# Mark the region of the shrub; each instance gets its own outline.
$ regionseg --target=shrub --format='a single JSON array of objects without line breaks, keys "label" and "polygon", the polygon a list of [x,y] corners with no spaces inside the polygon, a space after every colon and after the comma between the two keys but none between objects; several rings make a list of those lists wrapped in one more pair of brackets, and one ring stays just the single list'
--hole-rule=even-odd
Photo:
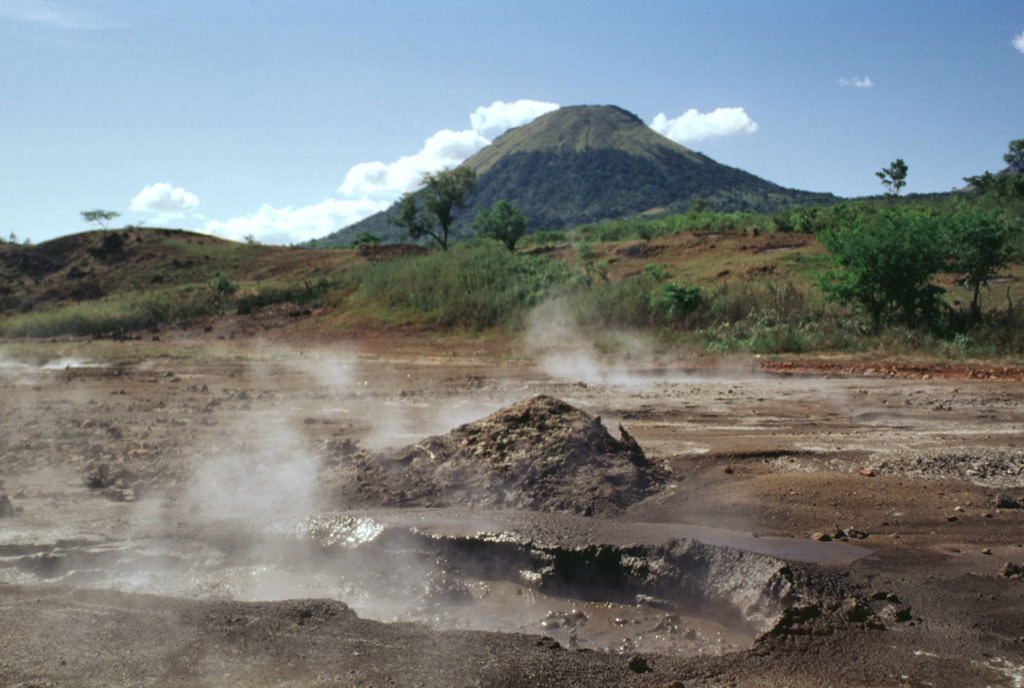
[{"label": "shrub", "polygon": [[821,233],[819,238],[832,254],[835,269],[824,274],[819,284],[826,293],[842,301],[856,301],[867,311],[877,329],[885,318],[890,317],[903,324],[912,327],[932,321],[937,313],[939,297],[943,290],[931,283],[932,277],[943,268],[946,261],[948,238],[942,222],[923,210],[903,207],[892,207],[871,212],[860,212],[850,223]]}]

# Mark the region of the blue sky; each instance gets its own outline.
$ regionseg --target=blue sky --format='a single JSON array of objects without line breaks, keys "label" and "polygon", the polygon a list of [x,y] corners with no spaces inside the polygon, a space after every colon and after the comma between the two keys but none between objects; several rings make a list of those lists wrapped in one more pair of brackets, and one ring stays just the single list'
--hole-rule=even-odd
[{"label": "blue sky", "polygon": [[88,229],[79,212],[99,208],[121,212],[114,225],[146,223],[285,244],[322,236],[387,205],[429,170],[460,161],[502,132],[559,105],[612,104],[623,107],[683,145],[787,187],[855,196],[884,191],[874,173],[899,156],[909,164],[907,192],[945,191],[962,185],[962,177],[1000,168],[1010,139],[1024,138],[1024,4],[1018,0],[885,2],[680,0],[649,1],[473,0],[0,0],[0,235],[40,241]]}]

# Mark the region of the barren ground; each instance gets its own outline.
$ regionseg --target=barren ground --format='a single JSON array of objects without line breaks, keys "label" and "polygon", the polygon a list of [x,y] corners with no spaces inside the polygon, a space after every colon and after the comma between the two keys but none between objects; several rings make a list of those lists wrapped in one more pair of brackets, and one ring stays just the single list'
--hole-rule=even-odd
[{"label": "barren ground", "polygon": [[[1024,564],[1024,492],[1024,391],[1019,380],[987,370],[983,380],[925,371],[913,379],[874,370],[823,373],[780,366],[770,372],[749,361],[707,369],[673,365],[570,365],[485,351],[370,347],[300,348],[242,342],[123,343],[123,353],[85,341],[65,347],[67,359],[42,368],[8,357],[0,360],[0,490],[14,511],[0,519],[0,684],[32,686],[181,685],[465,686],[1020,685],[1024,678],[1024,583],[1004,566]],[[384,447],[434,447],[424,440],[538,394],[550,395],[599,418],[615,439],[620,423],[667,478],[644,500],[596,517],[427,503],[395,488],[384,503],[352,502],[357,470],[345,458],[356,455],[386,468]],[[708,612],[725,598],[673,609],[672,587],[690,584],[653,569],[684,560],[706,566],[711,591],[735,571],[740,577],[792,584],[795,594],[752,605],[738,621],[735,610]],[[569,554],[601,575],[606,588],[544,582]],[[634,579],[607,585],[611,556],[641,560],[650,586],[640,591]],[[519,579],[486,564],[500,545],[505,555],[548,560]],[[351,538],[311,556],[312,543],[295,536],[295,523],[314,533]]]}]

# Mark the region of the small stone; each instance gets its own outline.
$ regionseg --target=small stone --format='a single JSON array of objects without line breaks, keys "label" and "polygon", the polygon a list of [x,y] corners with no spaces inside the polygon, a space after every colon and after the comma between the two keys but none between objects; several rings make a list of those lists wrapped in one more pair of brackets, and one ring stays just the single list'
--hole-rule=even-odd
[{"label": "small stone", "polygon": [[868,618],[869,612],[861,602],[855,598],[848,598],[843,601],[841,608],[842,612],[849,622],[863,622]]},{"label": "small stone", "polygon": [[628,661],[628,668],[635,673],[646,673],[652,671],[645,658],[639,655],[632,655]]},{"label": "small stone", "polygon": [[867,477],[875,477],[876,475],[875,471],[871,468],[864,468],[858,471],[859,475]]},{"label": "small stone", "polygon": [[993,551],[989,548],[985,548],[980,552],[984,555],[991,555]]},{"label": "small stone", "polygon": [[734,469],[730,466],[725,466],[723,470],[724,473],[730,475],[734,473]]},{"label": "small stone", "polygon": [[958,517],[956,516],[950,516],[946,518],[947,522],[954,522],[958,521]]},{"label": "small stone", "polygon": [[999,509],[1020,509],[1022,505],[1020,502],[1004,493],[998,493],[995,499],[995,507]]},{"label": "small stone", "polygon": [[956,512],[962,513],[966,511],[965,510],[962,506],[956,506],[954,509],[955,513]]},{"label": "small stone", "polygon": [[1006,562],[1000,571],[999,575],[1005,577],[1020,577],[1022,570],[1020,566],[1011,562]]},{"label": "small stone", "polygon": [[811,539],[816,541],[823,542],[828,542],[832,540],[832,538],[829,534],[821,532],[816,532],[811,535]]}]

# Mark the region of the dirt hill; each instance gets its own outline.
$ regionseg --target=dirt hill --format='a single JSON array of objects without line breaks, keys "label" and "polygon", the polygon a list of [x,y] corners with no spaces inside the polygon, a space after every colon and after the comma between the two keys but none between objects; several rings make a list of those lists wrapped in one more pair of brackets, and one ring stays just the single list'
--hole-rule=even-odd
[{"label": "dirt hill", "polygon": [[652,494],[664,481],[666,472],[649,461],[641,447],[620,427],[621,439],[612,438],[599,419],[551,396],[538,395],[500,410],[482,420],[462,425],[445,435],[426,438],[421,442],[390,453],[368,454],[348,445],[340,446],[328,479],[342,505],[367,504],[378,506],[473,506],[525,509],[593,515],[615,514]]}]

